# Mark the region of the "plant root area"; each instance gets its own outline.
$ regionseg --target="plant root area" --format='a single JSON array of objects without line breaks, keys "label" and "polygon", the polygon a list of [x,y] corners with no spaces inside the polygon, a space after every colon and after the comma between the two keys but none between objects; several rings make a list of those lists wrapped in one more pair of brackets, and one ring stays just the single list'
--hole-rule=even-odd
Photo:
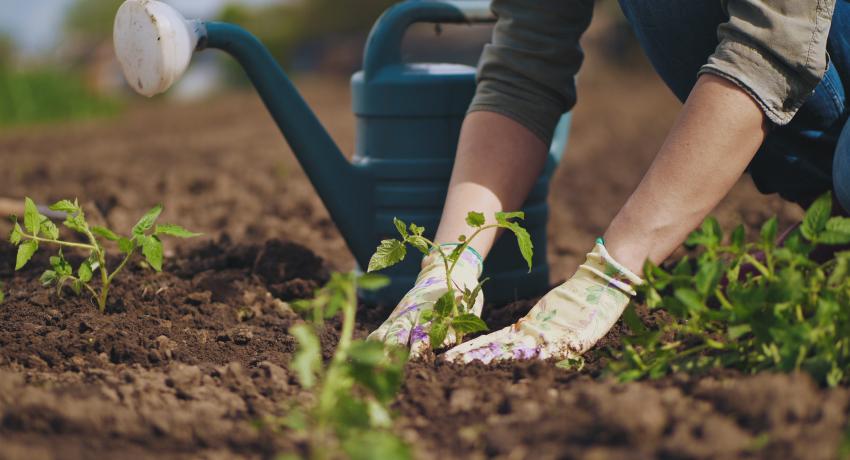
[{"label": "plant root area", "polygon": [[[289,304],[308,295],[334,271],[354,268],[338,231],[254,94],[235,94],[212,101],[183,105],[149,102],[114,120],[22,129],[0,134],[0,189],[5,196],[32,196],[38,203],[78,196],[95,221],[125,233],[145,210],[160,201],[166,206],[162,219],[206,234],[189,242],[167,241],[165,271],[156,274],[134,262],[116,282],[107,311],[101,314],[87,298],[66,292],[61,298],[37,281],[51,251],[45,246],[24,271],[14,272],[14,247],[0,243],[0,280],[8,297],[0,307],[0,459],[157,458],[272,458],[283,452],[303,452],[304,440],[267,422],[312,397],[300,388],[290,367],[296,341],[286,331],[301,320]],[[805,375],[718,373],[621,384],[603,376],[605,347],[618,347],[625,328],[619,324],[589,358],[586,368],[579,372],[556,368],[552,362],[459,366],[430,361],[409,363],[402,392],[394,404],[398,430],[420,459],[831,459],[840,457],[848,410],[848,389],[820,387]],[[549,254],[554,285],[570,274],[641,177],[679,106],[648,68],[606,69],[591,58],[585,66],[570,148],[552,186]],[[315,79],[297,83],[345,152],[353,149],[353,124],[346,81]],[[760,196],[746,177],[716,211],[724,228],[741,221],[754,228],[770,215],[779,214],[784,226],[800,216],[799,210],[772,197]],[[520,318],[535,302],[530,299],[485,308],[485,318],[494,330]],[[362,338],[386,316],[389,308],[361,308],[357,336]],[[321,335],[326,359],[337,341],[339,323],[331,321]]]}]

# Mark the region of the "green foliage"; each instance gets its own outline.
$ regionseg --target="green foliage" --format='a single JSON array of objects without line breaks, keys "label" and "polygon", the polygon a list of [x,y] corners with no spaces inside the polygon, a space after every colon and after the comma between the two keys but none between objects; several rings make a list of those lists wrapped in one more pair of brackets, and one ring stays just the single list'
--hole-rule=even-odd
[{"label": "green foliage", "polygon": [[[391,432],[392,418],[389,406],[401,387],[408,352],[397,347],[391,348],[380,342],[353,340],[358,285],[364,289],[384,287],[389,281],[383,276],[368,274],[359,277],[353,274],[333,274],[328,284],[316,292],[315,299],[296,302],[295,307],[313,320],[309,323],[292,326],[289,331],[299,343],[291,365],[302,387],[314,390],[316,395],[315,401],[309,405],[294,408],[286,419],[281,421],[287,428],[301,433],[308,438],[311,458],[339,458],[341,454],[352,459],[380,458],[404,460],[411,457],[409,448]],[[341,311],[344,319],[338,345],[329,363],[323,366],[320,340],[316,329]]]},{"label": "green foliage", "polygon": [[[59,246],[57,255],[50,257],[50,268],[43,273],[40,280],[44,286],[55,286],[58,295],[67,286],[78,296],[85,288],[96,301],[101,312],[105,310],[111,284],[115,276],[123,269],[139,248],[148,264],[157,271],[162,271],[163,247],[158,235],[165,235],[186,238],[200,235],[176,225],[154,225],[162,210],[162,206],[157,206],[148,212],[134,227],[130,237],[123,237],[108,228],[97,226],[90,226],[78,201],[62,200],[50,206],[51,210],[66,213],[64,226],[82,235],[87,242],[83,243],[61,240],[58,227],[38,210],[31,198],[25,198],[25,209],[22,228],[19,221],[15,220],[9,241],[18,247],[15,270],[20,270],[28,263],[42,244]],[[111,273],[107,266],[107,253],[104,245],[106,241],[117,242],[124,258]],[[63,255],[62,248],[74,248],[87,251],[87,256],[75,271]],[[98,292],[91,284],[96,271],[101,275],[101,285]]]},{"label": "green foliage", "polygon": [[5,300],[5,295],[6,297],[5,290],[4,292],[5,287],[4,283],[0,282],[0,304],[2,304]]},{"label": "green foliage", "polygon": [[640,288],[650,308],[664,308],[673,320],[658,330],[647,330],[633,312],[627,312],[626,320],[633,334],[615,354],[618,359],[610,364],[610,370],[624,381],[647,377],[656,378],[678,371],[699,372],[714,368],[731,368],[750,373],[766,370],[809,372],[818,381],[832,386],[849,381],[847,371],[850,364],[850,286],[850,251],[837,252],[834,258],[824,263],[813,261],[810,255],[816,244],[837,244],[850,241],[850,219],[830,216],[832,207],[831,196],[827,193],[810,207],[800,228],[790,234],[781,248],[776,246],[777,220],[772,218],[763,225],[756,243],[746,243],[743,227],[736,228],[726,245],[716,220],[709,218],[687,241],[702,248],[696,260],[685,257],[671,271],[649,264],[645,268],[646,284]]},{"label": "green foliage", "polygon": [[486,224],[484,213],[472,211],[466,216],[466,223],[475,231],[469,236],[461,235],[457,238],[459,242],[450,253],[446,254],[444,248],[423,236],[425,229],[412,223],[408,226],[398,218],[393,221],[401,239],[383,239],[370,260],[367,271],[371,272],[384,269],[401,262],[406,256],[406,243],[427,256],[433,252],[442,259],[446,272],[447,292],[437,300],[434,310],[425,312],[419,317],[422,323],[430,322],[429,341],[432,349],[437,349],[442,345],[451,330],[455,332],[457,344],[461,343],[464,335],[489,330],[485,322],[472,313],[472,309],[486,279],[477,284],[472,290],[465,286],[461,292],[451,281],[451,275],[461,255],[481,232],[491,229],[500,228],[511,231],[516,237],[521,254],[528,265],[530,271],[532,267],[533,247],[529,233],[515,219],[524,219],[524,212],[500,212],[495,214],[495,224]]},{"label": "green foliage", "polygon": [[87,89],[80,76],[68,71],[49,68],[43,68],[23,71],[11,70],[0,65],[0,126],[79,119],[113,115],[120,110],[120,105],[117,101],[96,95]]}]

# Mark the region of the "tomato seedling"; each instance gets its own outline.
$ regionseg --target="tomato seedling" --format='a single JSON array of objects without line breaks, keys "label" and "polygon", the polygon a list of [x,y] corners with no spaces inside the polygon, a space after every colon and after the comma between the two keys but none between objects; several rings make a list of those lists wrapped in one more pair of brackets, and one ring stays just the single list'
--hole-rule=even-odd
[{"label": "tomato seedling", "polygon": [[[316,398],[310,405],[293,408],[281,423],[307,437],[311,459],[341,458],[340,453],[351,459],[379,458],[393,460],[405,460],[410,458],[410,448],[392,433],[392,417],[389,407],[401,386],[408,351],[398,348],[390,348],[382,343],[373,341],[353,340],[358,287],[365,289],[378,289],[389,283],[385,277],[371,274],[362,275],[334,273],[327,285],[317,291],[314,299],[294,302],[295,308],[311,317],[311,323],[295,325],[288,331],[298,340],[298,347],[291,365],[302,387],[315,390]],[[338,343],[332,357],[327,365],[323,365],[321,346],[317,331],[324,325],[324,320],[335,316],[342,311],[342,326]]]},{"label": "tomato seedling", "polygon": [[428,256],[433,252],[440,257],[445,268],[447,292],[437,300],[433,309],[423,313],[420,318],[421,323],[431,322],[429,341],[432,349],[437,349],[442,345],[450,329],[455,331],[457,344],[461,343],[465,334],[489,330],[486,323],[471,311],[486,278],[471,289],[467,287],[459,288],[454,285],[451,276],[460,257],[474,239],[488,229],[501,228],[511,231],[516,237],[521,254],[531,271],[532,266],[533,246],[529,233],[513,219],[524,219],[524,212],[500,212],[495,214],[495,224],[486,224],[485,217],[481,212],[468,212],[466,223],[475,230],[470,236],[460,235],[457,244],[452,251],[447,253],[442,246],[423,236],[425,229],[412,223],[408,227],[401,219],[394,218],[394,224],[402,239],[387,239],[382,241],[371,258],[367,271],[371,272],[384,269],[400,262],[406,257],[406,243]]},{"label": "tomato seedling", "polygon": [[[51,210],[66,213],[64,226],[82,235],[87,242],[61,241],[58,227],[49,219],[40,213],[32,200],[26,197],[23,227],[15,219],[10,237],[10,242],[18,247],[15,270],[20,270],[28,263],[43,243],[60,247],[56,256],[50,257],[51,269],[46,270],[40,279],[44,286],[56,286],[57,294],[61,294],[63,287],[68,286],[78,295],[85,289],[96,301],[100,312],[105,311],[110,287],[115,277],[140,249],[148,265],[157,271],[162,271],[163,255],[161,236],[188,238],[200,235],[176,225],[155,223],[163,210],[160,204],[146,213],[132,229],[130,236],[121,236],[106,227],[90,225],[86,220],[84,212],[78,201],[62,200],[50,206]],[[123,258],[114,270],[110,271],[107,264],[107,252],[104,244],[105,240],[116,243]],[[75,270],[63,255],[62,248],[70,248],[88,251],[87,257]],[[101,283],[99,289],[91,285],[97,271],[100,275]]]},{"label": "tomato seedling", "polygon": [[810,206],[800,227],[794,230],[781,245],[776,245],[777,221],[774,217],[763,224],[757,242],[747,244],[744,226],[737,226],[726,245],[718,222],[710,217],[688,239],[686,244],[699,247],[701,251],[695,260],[685,257],[669,271],[648,263],[645,269],[646,284],[641,289],[649,308],[663,308],[673,320],[656,330],[646,328],[630,306],[623,318],[633,332],[608,368],[622,380],[632,380],[645,377],[656,378],[680,371],[697,372],[715,368],[731,368],[750,373],[766,370],[807,371],[818,381],[832,386],[847,382],[850,355],[850,251],[839,251],[827,262],[814,261],[811,255],[817,245],[841,245],[850,243],[850,218],[830,216],[832,205],[831,194],[825,194]]}]

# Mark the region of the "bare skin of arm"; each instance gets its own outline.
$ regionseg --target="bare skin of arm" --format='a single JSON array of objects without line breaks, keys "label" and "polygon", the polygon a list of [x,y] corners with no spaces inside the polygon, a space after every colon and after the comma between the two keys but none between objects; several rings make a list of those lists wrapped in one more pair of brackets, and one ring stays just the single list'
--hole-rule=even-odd
[{"label": "bare skin of arm", "polygon": [[[457,237],[462,234],[469,235],[472,230],[464,221],[468,211],[482,212],[487,220],[491,221],[495,212],[519,209],[545,166],[548,148],[542,140],[522,125],[508,117],[496,113],[480,111],[469,114],[464,121],[446,202],[436,237],[436,243],[446,243],[457,242]],[[495,241],[497,234],[495,228],[482,233],[469,244],[483,256],[487,256]]]},{"label": "bare skin of arm", "polygon": [[699,79],[687,100],[665,142],[639,185],[613,220],[604,236],[609,253],[618,261],[635,273],[641,273],[643,264],[647,259],[657,264],[668,257],[733,187],[761,145],[767,133],[767,123],[762,111],[752,98],[736,85],[722,78],[704,74]]},{"label": "bare skin of arm", "polygon": [[[646,259],[658,264],[671,254],[728,192],[740,177],[766,136],[767,130],[764,114],[746,92],[726,79],[704,74],[698,80],[665,142],[640,184],[614,219],[604,236],[609,253],[633,273],[640,273]],[[469,115],[464,123],[446,204],[436,238],[438,242],[455,242],[458,235],[470,232],[464,219],[468,210],[482,211],[488,218],[498,211],[519,209],[545,164],[548,147],[525,127],[509,118],[495,113],[476,112]],[[495,231],[474,240],[473,247],[486,257],[497,236]]]}]

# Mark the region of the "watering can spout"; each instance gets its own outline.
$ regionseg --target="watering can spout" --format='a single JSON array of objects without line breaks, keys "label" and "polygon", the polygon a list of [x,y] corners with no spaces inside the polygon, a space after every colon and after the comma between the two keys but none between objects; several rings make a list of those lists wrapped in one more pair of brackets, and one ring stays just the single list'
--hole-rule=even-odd
[{"label": "watering can spout", "polygon": [[[330,213],[350,248],[363,248],[365,224],[358,221],[369,215],[368,201],[356,198],[367,196],[369,184],[364,172],[347,160],[274,58],[255,36],[239,26],[218,22],[187,21],[173,7],[155,0],[126,0],[116,15],[114,38],[116,53],[129,83],[136,91],[148,96],[163,92],[176,81],[186,69],[193,52],[209,48],[219,49],[233,56],[244,69]],[[354,254],[358,261],[368,260],[368,254]]]}]

